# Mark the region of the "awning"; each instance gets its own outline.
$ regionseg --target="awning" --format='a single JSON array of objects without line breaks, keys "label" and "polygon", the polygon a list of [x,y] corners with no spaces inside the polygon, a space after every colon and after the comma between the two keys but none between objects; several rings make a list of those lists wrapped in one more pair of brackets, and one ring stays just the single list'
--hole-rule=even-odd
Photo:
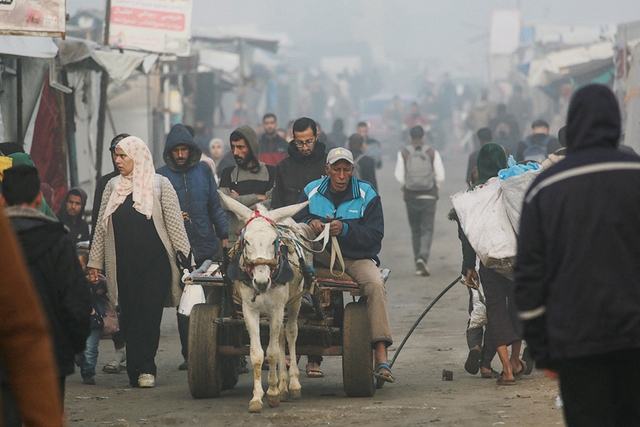
[{"label": "awning", "polygon": [[69,37],[65,40],[58,40],[61,63],[64,65],[80,62],[88,58],[90,58],[106,71],[116,84],[121,84],[142,64],[143,73],[149,73],[152,64],[159,58],[157,54],[145,52],[126,50],[116,50],[103,46],[91,41]]},{"label": "awning", "polygon": [[613,69],[613,48],[610,42],[606,42],[583,47],[574,48],[552,53],[540,58],[536,58],[531,62],[529,70],[528,81],[529,86],[534,87],[541,87],[548,86],[558,81],[573,77],[598,71],[610,65]]},{"label": "awning", "polygon": [[40,58],[47,59],[55,57],[58,52],[58,48],[51,37],[14,36],[0,36],[0,54],[11,55],[23,57]]}]

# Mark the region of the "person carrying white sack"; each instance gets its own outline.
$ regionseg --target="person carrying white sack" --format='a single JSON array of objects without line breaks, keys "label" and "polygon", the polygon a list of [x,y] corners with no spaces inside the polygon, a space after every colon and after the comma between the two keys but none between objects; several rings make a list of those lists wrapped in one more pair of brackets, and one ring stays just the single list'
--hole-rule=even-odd
[{"label": "person carrying white sack", "polygon": [[[476,270],[476,253],[459,224],[459,236],[462,242],[463,262],[462,270],[468,287],[477,289],[480,280],[483,286],[486,300],[487,326],[486,334],[489,341],[495,346],[502,365],[502,372],[496,382],[500,385],[515,385],[516,379],[526,373],[530,373],[532,368],[520,359],[520,351],[522,343],[520,323],[517,310],[513,303],[514,282],[495,270],[487,267],[480,261],[479,276]],[[491,178],[497,176],[499,171],[507,167],[505,152],[501,146],[493,143],[487,143],[481,149],[477,159],[478,178],[475,188],[484,184]],[[508,346],[511,346],[511,355],[509,355]]]}]

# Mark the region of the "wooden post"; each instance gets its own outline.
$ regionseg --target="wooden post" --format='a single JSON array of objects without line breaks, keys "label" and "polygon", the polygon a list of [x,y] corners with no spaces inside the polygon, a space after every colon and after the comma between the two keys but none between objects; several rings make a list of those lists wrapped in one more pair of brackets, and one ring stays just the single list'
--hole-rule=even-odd
[{"label": "wooden post", "polygon": [[[109,80],[109,74],[103,69],[101,74],[100,87],[100,96],[97,125],[96,152],[96,163],[95,167],[96,173],[96,183],[102,175],[102,163],[104,144],[105,122],[107,98],[107,92]],[[106,0],[106,7],[104,27],[103,44],[108,46],[109,42],[110,12],[111,2],[110,0]]]},{"label": "wooden post", "polygon": [[[16,104],[17,112],[16,110],[17,116],[17,143],[23,144],[23,90],[22,61],[19,56],[16,60],[16,78],[17,106]],[[45,84],[49,84],[46,81]]]}]

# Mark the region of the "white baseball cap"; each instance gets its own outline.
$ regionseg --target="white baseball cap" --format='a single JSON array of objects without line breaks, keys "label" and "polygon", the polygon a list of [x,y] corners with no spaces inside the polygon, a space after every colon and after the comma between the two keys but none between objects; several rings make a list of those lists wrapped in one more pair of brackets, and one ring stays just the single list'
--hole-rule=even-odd
[{"label": "white baseball cap", "polygon": [[335,148],[330,151],[327,156],[327,164],[332,165],[340,160],[345,160],[351,164],[354,164],[353,156],[350,150],[341,147],[339,148]]}]

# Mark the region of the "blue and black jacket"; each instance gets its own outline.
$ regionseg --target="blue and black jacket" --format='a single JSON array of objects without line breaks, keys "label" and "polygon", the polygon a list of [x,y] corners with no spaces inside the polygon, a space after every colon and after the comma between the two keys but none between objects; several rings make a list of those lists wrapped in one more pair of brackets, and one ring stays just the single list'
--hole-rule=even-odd
[{"label": "blue and black jacket", "polygon": [[295,221],[307,223],[315,218],[327,222],[327,215],[340,219],[343,224],[343,229],[338,239],[342,253],[345,258],[358,259],[373,259],[379,266],[380,262],[378,256],[384,234],[384,221],[381,200],[379,196],[369,183],[357,179],[353,176],[346,190],[346,195],[336,208],[330,193],[330,178],[326,177],[311,182],[305,187],[298,202],[310,201],[309,205],[294,216]]},{"label": "blue and black jacket", "polygon": [[[185,222],[185,226],[194,255],[195,260],[200,263],[207,259],[211,259],[220,249],[220,243],[215,239],[216,235],[220,240],[228,238],[228,223],[226,214],[222,209],[216,183],[211,169],[206,163],[200,162],[201,151],[184,126],[177,124],[172,129],[167,138],[164,154],[166,165],[158,169],[158,173],[168,178],[177,193],[181,210],[188,213],[188,218]],[[186,145],[190,150],[189,158],[184,167],[179,167],[172,158],[171,150],[178,145]]]}]

